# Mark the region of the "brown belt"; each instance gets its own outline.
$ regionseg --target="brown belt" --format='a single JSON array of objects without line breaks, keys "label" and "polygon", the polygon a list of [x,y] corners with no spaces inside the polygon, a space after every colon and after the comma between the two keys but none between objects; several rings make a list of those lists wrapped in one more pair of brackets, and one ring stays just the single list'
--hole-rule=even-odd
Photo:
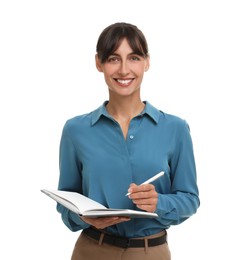
[{"label": "brown belt", "polygon": [[[101,235],[103,235],[103,239],[102,242],[105,243],[115,246],[123,248],[128,248],[133,247],[137,248],[140,247],[144,247],[146,246],[145,241],[145,239],[132,239],[121,237],[120,237],[105,233],[96,229],[95,229],[91,227],[88,228],[83,230],[83,233],[92,238],[98,241],[100,240]],[[147,246],[150,247],[156,246],[164,244],[167,240],[167,236],[166,231],[162,236],[154,238],[147,238]]]}]

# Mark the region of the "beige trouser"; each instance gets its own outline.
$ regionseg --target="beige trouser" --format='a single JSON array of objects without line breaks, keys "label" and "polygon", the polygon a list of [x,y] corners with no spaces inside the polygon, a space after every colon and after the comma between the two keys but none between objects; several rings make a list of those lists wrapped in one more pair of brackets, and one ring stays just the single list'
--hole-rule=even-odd
[{"label": "beige trouser", "polygon": [[[71,260],[171,260],[171,256],[169,248],[167,243],[162,244],[162,245],[144,248],[129,248],[125,249],[123,248],[117,247],[104,243],[99,243],[95,240],[82,233],[81,233],[75,245],[72,256]],[[154,235],[145,238],[149,238],[160,237],[161,233]]]}]

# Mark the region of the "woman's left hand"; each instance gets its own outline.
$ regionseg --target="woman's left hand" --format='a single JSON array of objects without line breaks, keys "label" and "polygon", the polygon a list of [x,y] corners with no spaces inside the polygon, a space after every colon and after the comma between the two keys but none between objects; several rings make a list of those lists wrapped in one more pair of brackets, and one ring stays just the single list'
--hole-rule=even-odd
[{"label": "woman's left hand", "polygon": [[132,194],[129,195],[129,197],[137,207],[148,212],[155,212],[156,208],[157,208],[158,198],[158,194],[155,189],[154,185],[150,184],[137,185],[133,183],[130,186],[128,191]]}]

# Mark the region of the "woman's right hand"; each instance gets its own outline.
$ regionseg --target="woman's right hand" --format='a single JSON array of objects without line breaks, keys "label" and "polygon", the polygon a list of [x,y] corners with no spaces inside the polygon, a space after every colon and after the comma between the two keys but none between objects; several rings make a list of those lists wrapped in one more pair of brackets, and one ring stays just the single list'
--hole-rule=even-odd
[{"label": "woman's right hand", "polygon": [[130,218],[126,217],[103,217],[95,218],[81,217],[81,218],[84,222],[93,226],[98,229],[103,229],[110,226],[121,223],[121,222],[130,221]]}]

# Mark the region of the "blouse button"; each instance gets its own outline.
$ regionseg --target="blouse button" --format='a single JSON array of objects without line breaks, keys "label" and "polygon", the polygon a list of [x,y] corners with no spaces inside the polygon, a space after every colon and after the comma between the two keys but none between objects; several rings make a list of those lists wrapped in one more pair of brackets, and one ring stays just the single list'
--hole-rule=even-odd
[{"label": "blouse button", "polygon": [[130,139],[133,139],[135,137],[132,135],[130,135]]}]

